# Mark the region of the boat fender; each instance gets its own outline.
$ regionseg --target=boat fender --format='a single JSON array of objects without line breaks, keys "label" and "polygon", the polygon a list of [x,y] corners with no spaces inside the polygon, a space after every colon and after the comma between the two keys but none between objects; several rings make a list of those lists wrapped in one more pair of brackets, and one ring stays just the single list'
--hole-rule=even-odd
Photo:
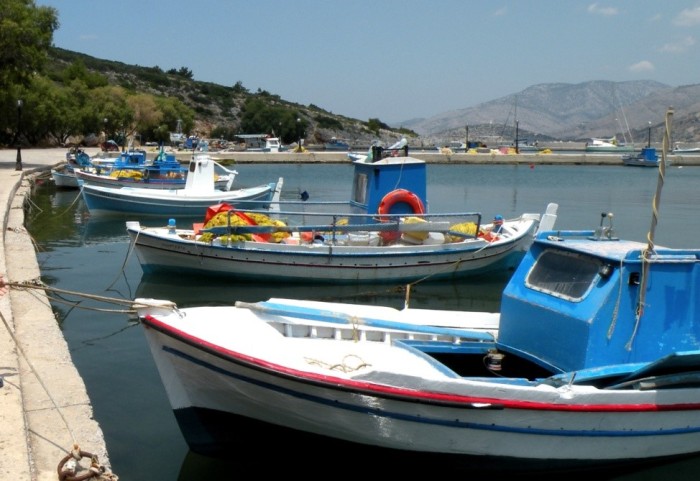
[{"label": "boat fender", "polygon": [[[415,214],[425,214],[425,208],[421,199],[414,193],[405,189],[395,189],[384,196],[380,202],[377,212],[380,215],[390,214],[392,209],[396,204],[401,203],[407,204]],[[395,241],[401,236],[400,232],[380,232],[381,238],[387,243]],[[390,219],[382,217],[379,222],[386,222]]]}]

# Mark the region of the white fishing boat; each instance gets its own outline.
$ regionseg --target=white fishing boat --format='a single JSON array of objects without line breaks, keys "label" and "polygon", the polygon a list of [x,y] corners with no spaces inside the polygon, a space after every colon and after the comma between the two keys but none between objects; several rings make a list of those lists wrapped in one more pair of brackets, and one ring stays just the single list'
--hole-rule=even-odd
[{"label": "white fishing boat", "polygon": [[79,189],[79,182],[74,169],[67,165],[51,169],[51,177],[56,187],[62,189]]},{"label": "white fishing boat", "polygon": [[97,186],[83,183],[81,187],[82,196],[91,214],[101,215],[132,214],[171,217],[198,217],[211,205],[224,202],[249,208],[267,208],[275,193],[279,193],[283,184],[283,179],[263,185],[233,189],[230,184],[225,191],[215,187],[215,175],[214,162],[207,154],[198,154],[190,161],[185,187],[181,189],[155,189],[132,187],[113,187]]},{"label": "white fishing boat", "polygon": [[682,147],[680,143],[676,143],[672,151],[672,154],[677,155],[700,155],[700,147],[683,146]]},{"label": "white fishing boat", "polygon": [[633,145],[620,144],[617,140],[616,136],[609,138],[592,138],[585,144],[585,151],[591,153],[620,153],[633,152],[634,150]]},{"label": "white fishing boat", "polygon": [[175,231],[164,227],[145,227],[136,220],[127,221],[127,231],[144,272],[173,272],[268,282],[349,283],[404,283],[419,280],[432,281],[461,278],[495,272],[511,272],[522,259],[538,228],[551,228],[556,218],[556,204],[550,204],[541,218],[541,213],[524,213],[518,218],[504,219],[499,215],[484,222],[479,211],[440,213],[426,212],[426,163],[411,157],[388,157],[371,162],[356,160],[350,200],[345,202],[282,201],[273,213],[225,207],[201,212],[203,218],[190,228],[182,225]]}]

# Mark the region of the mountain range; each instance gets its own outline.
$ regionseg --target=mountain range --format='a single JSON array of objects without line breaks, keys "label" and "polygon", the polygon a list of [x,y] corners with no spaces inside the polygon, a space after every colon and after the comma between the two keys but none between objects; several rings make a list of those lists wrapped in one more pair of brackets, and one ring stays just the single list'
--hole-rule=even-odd
[{"label": "mountain range", "polygon": [[[520,139],[539,140],[558,140],[584,142],[593,137],[611,137],[616,134],[620,140],[644,143],[650,134],[653,142],[662,142],[665,114],[669,107],[674,107],[672,131],[673,140],[682,143],[700,142],[700,84],[675,87],[649,80],[615,82],[600,80],[577,83],[546,83],[534,85],[519,92],[476,105],[439,113],[428,118],[414,119],[393,123],[391,131],[383,128],[376,131],[367,128],[367,122],[326,111],[313,104],[306,106],[287,101],[270,93],[263,95],[256,93],[236,94],[235,88],[198,81],[153,68],[129,65],[52,47],[50,56],[57,70],[80,60],[88,69],[106,76],[111,84],[120,85],[131,90],[147,92],[165,96],[175,96],[199,113],[195,130],[206,133],[216,126],[240,124],[241,109],[246,98],[252,96],[299,112],[308,121],[307,140],[311,143],[323,143],[334,137],[351,140],[354,145],[367,145],[377,139],[390,144],[406,133],[414,132],[421,138],[408,138],[412,145],[439,145],[446,140],[463,140],[467,133],[470,140],[497,139],[511,143],[519,133]],[[324,128],[318,121],[319,114],[335,120],[336,128]]]},{"label": "mountain range", "polygon": [[598,80],[575,84],[551,83],[534,85],[520,92],[473,106],[441,113],[428,118],[414,119],[401,122],[400,126],[414,131],[423,137],[464,138],[466,127],[472,138],[500,137],[505,139],[514,138],[516,121],[521,138],[531,138],[585,141],[592,137],[610,137],[616,134],[620,140],[631,138],[638,143],[646,140],[650,131],[654,141],[662,141],[665,114],[670,106],[674,109],[672,134],[676,142],[700,142],[700,84],[676,87],[648,80],[618,82]]}]

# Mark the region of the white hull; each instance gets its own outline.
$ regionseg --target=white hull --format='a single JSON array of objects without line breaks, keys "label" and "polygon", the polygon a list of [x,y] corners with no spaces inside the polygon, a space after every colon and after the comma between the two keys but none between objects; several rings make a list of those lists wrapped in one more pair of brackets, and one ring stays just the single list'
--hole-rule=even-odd
[{"label": "white hull", "polygon": [[[175,313],[145,323],[147,337],[174,411],[196,409],[236,415],[319,435],[365,445],[409,451],[512,458],[528,461],[603,462],[639,460],[694,452],[700,442],[700,404],[690,409],[674,409],[674,405],[700,398],[700,388],[675,392],[607,390],[586,386],[524,385],[473,381],[444,371],[438,365],[384,339],[372,339],[372,328],[351,334],[351,325],[337,333],[324,332],[322,327],[305,337],[284,337],[281,326],[267,323],[282,317],[233,308],[187,308],[185,317]],[[321,312],[335,312],[336,304],[315,303]],[[443,313],[428,311],[413,317],[439,319]],[[365,309],[357,322],[373,314]],[[375,319],[387,314],[377,310]],[[298,325],[287,330],[301,329]]]},{"label": "white hull", "polygon": [[148,272],[158,271],[187,272],[240,279],[255,279],[267,282],[281,282],[292,281],[344,283],[365,282],[369,283],[408,282],[420,279],[431,280],[452,279],[496,271],[507,272],[515,268],[531,243],[538,225],[537,214],[506,222],[503,229],[513,234],[492,242],[479,238],[466,239],[460,242],[434,244],[370,245],[340,245],[329,243],[311,243],[298,245],[281,243],[248,241],[236,242],[228,246],[196,241],[192,231],[180,230],[178,235],[169,235],[167,229],[143,227],[129,222],[126,226],[143,269]]},{"label": "white hull", "polygon": [[249,208],[263,208],[269,203],[274,191],[274,184],[226,191],[215,190],[210,193],[195,193],[189,192],[185,189],[155,189],[124,187],[120,188],[95,186],[84,184],[81,189],[83,197],[91,213],[100,215],[119,214],[129,214],[194,217],[203,215],[207,208],[214,204],[225,202],[232,205],[249,206]]},{"label": "white hull", "polygon": [[90,213],[103,215],[132,214],[172,217],[191,217],[202,216],[211,205],[223,203],[251,208],[267,208],[275,193],[281,190],[283,182],[282,177],[276,183],[224,191],[216,189],[214,184],[215,164],[207,155],[198,155],[190,162],[185,187],[180,189],[156,189],[132,187],[102,187],[83,183],[80,191]]},{"label": "white hull", "polygon": [[[126,177],[114,177],[107,174],[97,174],[78,170],[76,173],[77,178],[90,185],[105,187],[133,187],[151,189],[184,189],[185,185],[184,179],[177,181],[151,179],[147,181]],[[219,176],[214,183],[216,189],[221,190],[226,190],[230,178]]]},{"label": "white hull", "polygon": [[63,170],[52,169],[51,172],[52,178],[56,187],[61,188],[66,188],[75,189],[79,188],[78,180],[75,174],[67,172],[64,168]]}]

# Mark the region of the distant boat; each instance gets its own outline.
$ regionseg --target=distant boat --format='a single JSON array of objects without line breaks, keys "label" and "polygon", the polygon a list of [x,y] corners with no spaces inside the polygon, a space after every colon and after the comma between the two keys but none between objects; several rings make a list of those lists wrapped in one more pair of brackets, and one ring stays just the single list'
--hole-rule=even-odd
[{"label": "distant boat", "polygon": [[171,145],[175,146],[179,146],[186,141],[187,137],[182,131],[181,120],[177,120],[176,132],[170,132],[169,136]]},{"label": "distant boat", "polygon": [[352,161],[373,162],[389,156],[396,157],[402,156],[407,157],[408,155],[408,140],[403,136],[401,139],[388,147],[383,147],[382,142],[373,142],[372,144],[366,153],[356,152],[348,152],[347,156]]},{"label": "distant boat", "polygon": [[332,137],[330,141],[325,143],[324,146],[325,150],[330,151],[350,151],[350,146],[348,142],[335,138],[337,137]]},{"label": "distant boat", "polygon": [[459,141],[451,141],[437,148],[440,153],[449,155],[451,153],[465,153],[468,149],[467,144],[463,142]]},{"label": "distant boat", "polygon": [[79,189],[79,180],[77,176],[78,169],[88,168],[92,166],[91,160],[88,154],[81,149],[77,148],[71,148],[66,154],[66,164],[62,166],[51,169],[51,175],[56,187],[60,189]]},{"label": "distant boat", "polygon": [[630,154],[623,155],[622,160],[624,165],[630,166],[651,167],[657,167],[659,162],[659,158],[655,148],[647,146],[642,149],[640,153]]},{"label": "distant boat", "polygon": [[616,136],[609,138],[591,138],[589,142],[586,143],[585,148],[585,152],[598,153],[612,153],[633,152],[634,150],[633,146],[624,144],[620,144],[617,140]]},{"label": "distant boat", "polygon": [[264,134],[240,134],[235,137],[245,142],[245,152],[279,152],[283,150],[279,138]]},{"label": "distant boat", "polygon": [[679,143],[676,143],[672,151],[672,154],[695,154],[700,155],[700,147],[680,147]]}]

